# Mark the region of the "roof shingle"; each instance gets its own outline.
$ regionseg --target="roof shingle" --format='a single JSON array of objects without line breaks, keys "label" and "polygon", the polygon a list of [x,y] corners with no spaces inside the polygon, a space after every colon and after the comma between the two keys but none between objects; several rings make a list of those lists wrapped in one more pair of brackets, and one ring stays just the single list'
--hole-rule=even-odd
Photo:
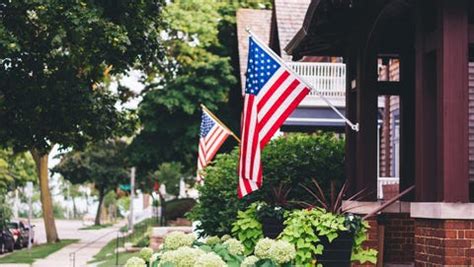
[{"label": "roof shingle", "polygon": [[283,50],[287,45],[290,41],[301,28],[309,5],[312,0],[274,0],[274,6],[278,33],[281,56],[285,61],[291,61],[291,57]]},{"label": "roof shingle", "polygon": [[245,28],[249,28],[252,32],[255,35],[262,41],[266,44],[269,44],[271,23],[272,11],[270,10],[241,9],[239,9],[236,14],[237,26],[238,49],[239,53],[239,60],[242,90],[243,95],[245,84],[245,74],[247,66],[248,48],[249,43],[248,40],[248,34]]}]

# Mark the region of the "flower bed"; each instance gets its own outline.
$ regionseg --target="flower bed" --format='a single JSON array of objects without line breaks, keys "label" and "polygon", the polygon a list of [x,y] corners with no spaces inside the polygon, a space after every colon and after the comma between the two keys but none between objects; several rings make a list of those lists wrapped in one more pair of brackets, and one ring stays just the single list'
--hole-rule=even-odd
[{"label": "flower bed", "polygon": [[284,240],[260,239],[256,244],[255,249],[255,253],[245,253],[245,249],[243,245],[240,241],[229,236],[224,236],[221,238],[214,236],[208,237],[203,243],[196,240],[194,234],[186,234],[182,232],[173,232],[165,237],[163,246],[156,254],[149,248],[143,248],[140,252],[140,257],[133,257],[128,260],[125,267],[198,267],[251,266],[292,266],[296,255],[296,251],[294,245]]}]

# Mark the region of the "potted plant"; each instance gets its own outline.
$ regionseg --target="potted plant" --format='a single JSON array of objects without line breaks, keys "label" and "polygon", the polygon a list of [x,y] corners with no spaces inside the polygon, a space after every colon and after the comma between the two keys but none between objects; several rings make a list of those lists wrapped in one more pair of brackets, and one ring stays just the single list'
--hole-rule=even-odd
[{"label": "potted plant", "polygon": [[[295,244],[297,252],[296,261],[297,264],[309,264],[315,262],[327,266],[350,266],[352,260],[356,259],[362,262],[368,261],[372,262],[376,261],[376,250],[365,250],[361,247],[362,243],[366,238],[366,233],[369,226],[358,216],[349,213],[349,209],[344,209],[342,205],[342,200],[347,188],[347,184],[344,184],[337,195],[332,192],[330,200],[327,199],[317,181],[313,179],[314,189],[302,185],[314,198],[314,203],[299,202],[307,208],[302,210],[295,210],[290,213],[285,221],[285,228],[281,236],[281,238]],[[348,199],[353,200],[360,197],[363,193],[363,191]]]},{"label": "potted plant", "polygon": [[264,237],[272,238],[273,239],[277,238],[279,234],[283,231],[284,227],[283,223],[284,221],[284,209],[280,206],[271,206],[266,203],[262,203],[257,206],[256,212],[256,216],[258,220],[262,225],[262,229]]},{"label": "potted plant", "polygon": [[284,228],[283,221],[284,223],[284,216],[285,212],[288,208],[287,196],[291,190],[287,188],[281,184],[277,187],[272,187],[271,193],[265,202],[259,203],[256,210],[256,217],[262,225],[262,229],[264,237],[272,238],[273,239],[277,238]]}]

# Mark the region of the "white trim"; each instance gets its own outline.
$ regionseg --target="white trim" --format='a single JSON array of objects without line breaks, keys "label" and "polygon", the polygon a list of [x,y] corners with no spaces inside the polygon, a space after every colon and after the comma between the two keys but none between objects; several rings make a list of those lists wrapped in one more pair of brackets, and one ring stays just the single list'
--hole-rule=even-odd
[{"label": "white trim", "polygon": [[[347,211],[356,214],[364,214],[362,215],[368,214],[372,212],[381,206],[386,202],[382,201],[343,201],[343,208],[355,207]],[[410,202],[397,201],[385,208],[381,213],[410,213]]]},{"label": "white trim", "polygon": [[474,220],[474,203],[456,203],[434,202],[413,202],[410,209],[411,217],[415,218],[438,219],[455,219],[470,220]]},{"label": "white trim", "polygon": [[318,118],[297,118],[291,117],[293,118],[289,118],[285,121],[298,122],[336,122],[343,123],[346,122],[342,119],[336,119]]}]

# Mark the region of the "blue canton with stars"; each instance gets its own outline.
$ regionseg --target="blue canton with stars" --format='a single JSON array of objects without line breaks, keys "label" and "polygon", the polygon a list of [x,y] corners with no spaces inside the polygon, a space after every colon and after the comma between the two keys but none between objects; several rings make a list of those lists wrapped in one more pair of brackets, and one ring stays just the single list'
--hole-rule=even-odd
[{"label": "blue canton with stars", "polygon": [[252,37],[249,37],[249,52],[247,69],[246,76],[246,88],[245,93],[248,94],[258,95],[259,92],[262,88],[274,74],[281,65],[274,59],[258,44],[254,41]]},{"label": "blue canton with stars", "polygon": [[217,123],[208,116],[205,112],[203,112],[202,117],[200,131],[200,135],[201,137],[205,137],[214,126]]}]

